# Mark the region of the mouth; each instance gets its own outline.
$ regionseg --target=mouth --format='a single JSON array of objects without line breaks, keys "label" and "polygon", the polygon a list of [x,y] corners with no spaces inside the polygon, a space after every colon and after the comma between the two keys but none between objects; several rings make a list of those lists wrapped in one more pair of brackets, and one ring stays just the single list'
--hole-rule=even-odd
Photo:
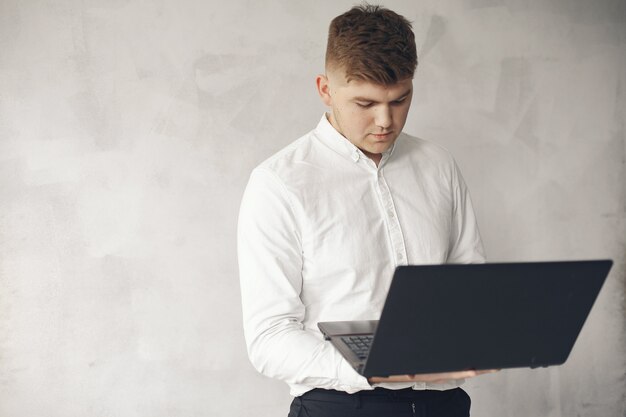
[{"label": "mouth", "polygon": [[385,132],[381,133],[373,133],[372,136],[377,139],[380,140],[385,140],[391,138],[393,132]]}]

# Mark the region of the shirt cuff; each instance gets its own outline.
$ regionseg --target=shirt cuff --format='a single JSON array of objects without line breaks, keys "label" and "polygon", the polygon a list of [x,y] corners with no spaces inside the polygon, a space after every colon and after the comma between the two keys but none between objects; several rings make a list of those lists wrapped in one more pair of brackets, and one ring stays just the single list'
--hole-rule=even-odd
[{"label": "shirt cuff", "polygon": [[367,378],[357,373],[347,361],[342,358],[340,365],[338,374],[340,383],[339,389],[351,394],[363,390],[372,390],[375,388],[369,384]]}]

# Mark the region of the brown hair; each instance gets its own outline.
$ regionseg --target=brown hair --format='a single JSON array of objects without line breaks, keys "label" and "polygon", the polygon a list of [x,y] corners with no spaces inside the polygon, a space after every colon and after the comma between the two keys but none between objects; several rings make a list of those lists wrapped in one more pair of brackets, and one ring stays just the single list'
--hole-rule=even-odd
[{"label": "brown hair", "polygon": [[383,7],[365,4],[360,6],[355,6],[347,12],[333,19],[330,25],[326,55],[326,69],[340,69],[345,70],[347,81],[356,80],[368,81],[383,85],[391,85],[408,78],[413,78],[417,65],[417,55],[414,34],[411,28],[411,24],[408,20],[392,11]]}]

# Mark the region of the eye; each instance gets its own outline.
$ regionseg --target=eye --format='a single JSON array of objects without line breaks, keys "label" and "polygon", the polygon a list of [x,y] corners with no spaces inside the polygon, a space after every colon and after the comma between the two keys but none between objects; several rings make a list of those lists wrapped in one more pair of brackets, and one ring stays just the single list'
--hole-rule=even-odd
[{"label": "eye", "polygon": [[372,103],[370,102],[356,102],[357,106],[361,107],[362,108],[368,108],[372,106]]},{"label": "eye", "polygon": [[404,103],[406,101],[406,97],[402,97],[404,98],[401,98],[391,103],[395,105],[400,105]]}]

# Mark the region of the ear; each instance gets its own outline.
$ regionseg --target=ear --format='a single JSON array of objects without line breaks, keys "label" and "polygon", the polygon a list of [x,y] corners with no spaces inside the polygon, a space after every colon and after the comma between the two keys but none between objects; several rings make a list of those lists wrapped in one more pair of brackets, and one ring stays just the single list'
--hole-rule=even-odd
[{"label": "ear", "polygon": [[330,87],[328,77],[325,75],[319,74],[316,78],[316,85],[318,93],[321,99],[326,106],[332,106],[332,98],[330,94]]}]

